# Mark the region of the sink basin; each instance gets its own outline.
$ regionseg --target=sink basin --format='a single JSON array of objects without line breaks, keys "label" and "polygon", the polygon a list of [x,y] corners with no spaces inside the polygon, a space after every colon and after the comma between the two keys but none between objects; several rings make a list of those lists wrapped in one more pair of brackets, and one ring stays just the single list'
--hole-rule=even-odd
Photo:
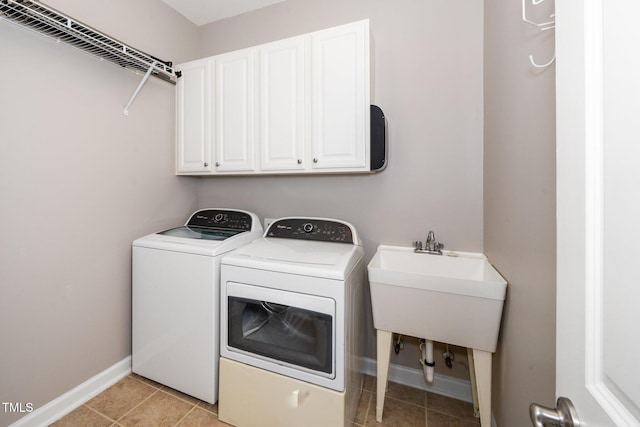
[{"label": "sink basin", "polygon": [[482,253],[443,251],[443,255],[414,253],[414,248],[380,245],[368,266],[374,327],[378,329],[495,353],[507,283]]}]

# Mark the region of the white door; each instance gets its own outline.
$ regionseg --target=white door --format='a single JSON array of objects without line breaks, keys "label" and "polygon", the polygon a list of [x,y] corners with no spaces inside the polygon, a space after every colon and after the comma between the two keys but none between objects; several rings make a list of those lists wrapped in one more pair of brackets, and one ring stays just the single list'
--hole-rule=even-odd
[{"label": "white door", "polygon": [[312,58],[311,62],[312,84],[312,114],[313,168],[356,168],[365,169],[369,167],[369,151],[366,146],[369,142],[370,127],[369,84],[369,26],[367,20],[313,33],[311,39]]},{"label": "white door", "polygon": [[177,69],[181,74],[177,81],[176,95],[177,99],[176,105],[177,121],[177,172],[204,172],[211,171],[211,62],[208,58],[179,65]]},{"label": "white door", "polygon": [[233,171],[254,171],[255,111],[256,102],[255,97],[255,49],[245,49],[220,55],[215,57],[215,117],[216,171],[220,172]]},{"label": "white door", "polygon": [[296,170],[305,168],[305,89],[305,37],[297,37],[260,46],[260,136],[261,170]]},{"label": "white door", "polygon": [[640,39],[640,27],[636,21],[640,14],[640,3],[635,0],[564,0],[556,2],[557,92],[557,270],[557,368],[556,395],[569,398],[574,404],[581,426],[640,426],[640,332],[640,205],[640,57],[637,52]]}]

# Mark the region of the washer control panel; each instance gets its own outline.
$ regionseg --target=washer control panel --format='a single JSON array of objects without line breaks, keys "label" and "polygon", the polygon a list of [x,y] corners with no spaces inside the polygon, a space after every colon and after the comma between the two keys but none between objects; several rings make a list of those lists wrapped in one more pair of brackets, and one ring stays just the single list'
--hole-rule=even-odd
[{"label": "washer control panel", "polygon": [[211,209],[206,209],[195,212],[185,226],[202,227],[220,229],[224,229],[244,231],[252,231],[252,217],[248,213],[239,211]]},{"label": "washer control panel", "polygon": [[321,241],[345,243],[353,244],[353,234],[350,226],[342,222],[334,220],[306,218],[285,218],[273,222],[269,227],[265,236],[270,237],[307,240],[314,241]]}]

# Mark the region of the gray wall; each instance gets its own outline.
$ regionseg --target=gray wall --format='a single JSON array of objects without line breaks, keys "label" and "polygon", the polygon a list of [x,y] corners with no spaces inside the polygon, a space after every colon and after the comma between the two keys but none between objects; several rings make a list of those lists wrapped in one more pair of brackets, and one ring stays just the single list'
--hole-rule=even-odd
[{"label": "gray wall", "polygon": [[[546,63],[553,55],[553,32],[542,33],[522,22],[520,2],[501,0],[485,0],[485,62],[484,207],[485,252],[509,283],[499,346],[494,359],[493,410],[499,427],[530,425],[527,406],[533,401],[550,406],[555,406],[555,149],[555,66],[542,70],[534,69],[529,63],[528,56],[533,53],[538,63]],[[540,9],[534,11],[542,18],[553,12],[547,8],[545,16]],[[544,2],[542,8],[553,2]]]},{"label": "gray wall", "polygon": [[[413,240],[424,240],[429,229],[449,248],[471,251],[483,251],[482,172],[482,120],[483,114],[482,83],[482,2],[475,0],[428,1],[336,0],[319,2],[310,0],[291,0],[267,8],[203,26],[201,32],[201,56],[208,56],[358,20],[369,17],[372,40],[372,102],[383,108],[389,124],[389,167],[384,171],[375,175],[205,178],[198,183],[200,207],[221,205],[241,207],[254,211],[261,217],[276,217],[293,215],[334,217],[350,221],[362,235],[368,262],[379,243],[410,246]],[[400,362],[416,368],[417,349],[412,345],[402,353]],[[375,358],[375,335],[369,318],[368,355]],[[399,363],[394,354],[392,363]]]},{"label": "gray wall", "polygon": [[[134,238],[184,221],[186,213],[196,207],[196,179],[174,177],[174,86],[151,77],[125,117],[122,110],[142,77],[6,22],[0,21],[0,256],[0,402],[31,402],[36,409],[130,355],[131,317],[130,245]],[[195,54],[198,29],[158,0],[93,0],[89,1],[49,0],[45,3],[153,55],[169,60],[182,61]],[[0,425],[7,425],[25,414],[9,414],[0,409]]]}]

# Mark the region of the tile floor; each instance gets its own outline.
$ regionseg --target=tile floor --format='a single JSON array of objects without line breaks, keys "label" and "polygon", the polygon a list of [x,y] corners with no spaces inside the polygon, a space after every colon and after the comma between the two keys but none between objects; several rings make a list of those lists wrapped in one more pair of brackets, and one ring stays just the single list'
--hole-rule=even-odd
[{"label": "tile floor", "polygon": [[[211,405],[134,374],[131,374],[61,419],[54,423],[53,427],[79,426],[84,427],[111,427],[146,426],[153,427],[168,426],[185,427],[206,426],[213,427],[229,425],[217,420],[217,405]],[[478,419],[473,417],[472,404],[390,382],[386,393],[383,423],[375,423],[375,378],[367,375],[355,423],[355,427],[468,427],[480,425]]]}]

